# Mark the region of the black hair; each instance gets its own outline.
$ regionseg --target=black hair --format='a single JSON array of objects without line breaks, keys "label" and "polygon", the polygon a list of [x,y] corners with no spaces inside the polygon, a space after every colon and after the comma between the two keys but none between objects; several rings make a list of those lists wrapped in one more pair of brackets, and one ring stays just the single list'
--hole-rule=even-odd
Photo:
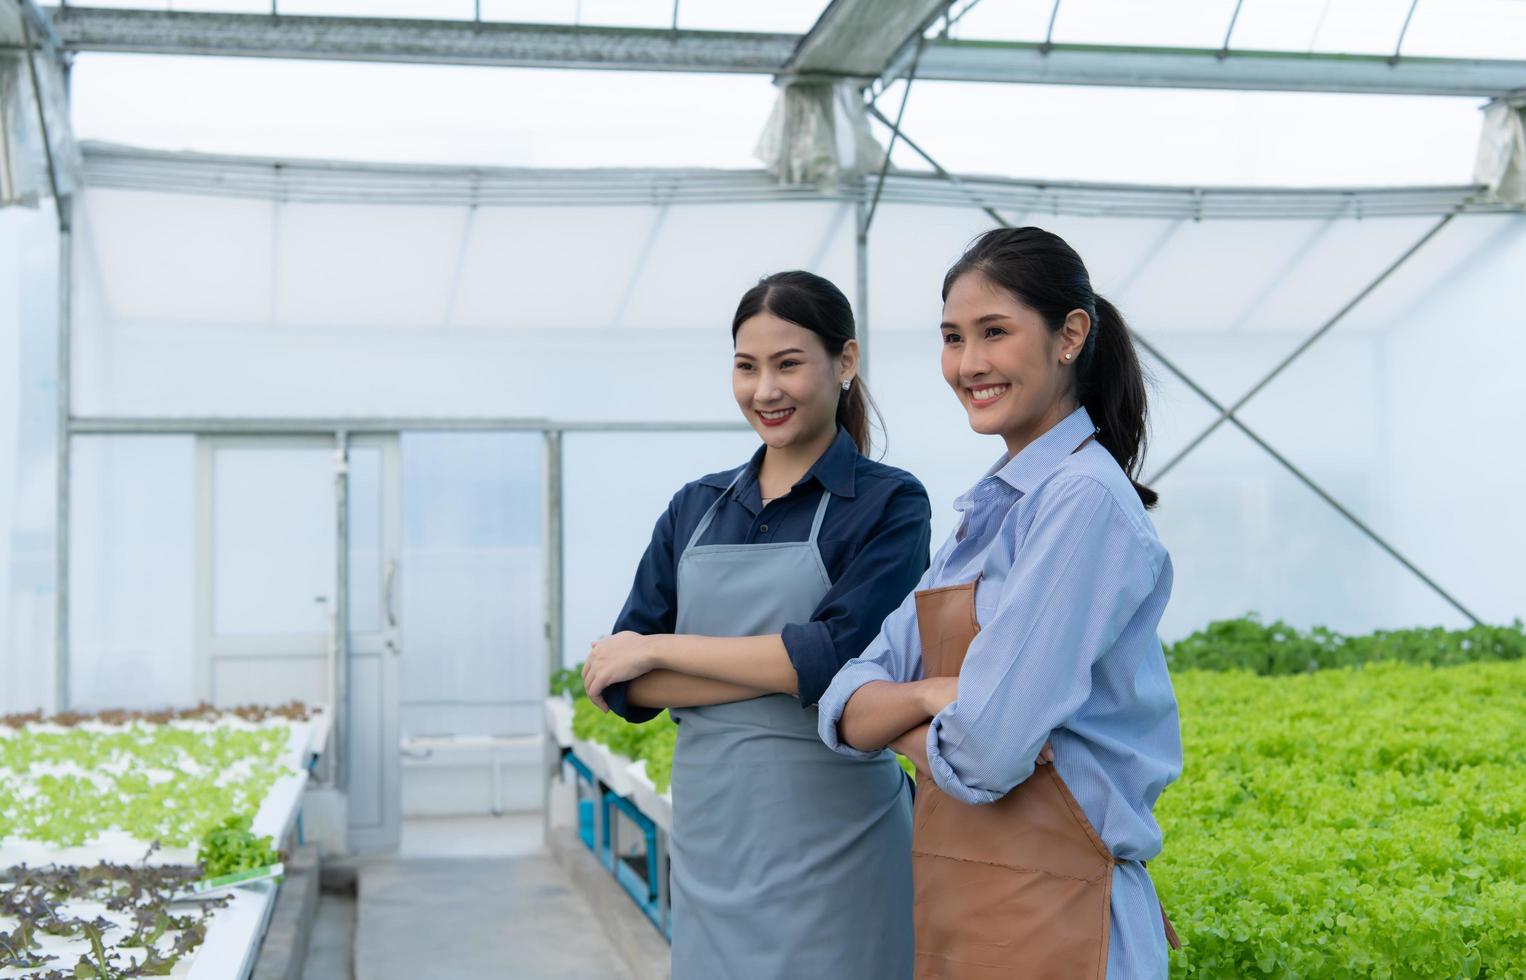
[{"label": "black hair", "polygon": [[945,275],[941,294],[945,301],[956,279],[974,270],[1039,313],[1049,330],[1059,333],[1069,312],[1079,309],[1090,315],[1092,325],[1076,364],[1077,397],[1099,429],[1096,440],[1107,449],[1127,475],[1146,508],[1155,506],[1159,494],[1138,482],[1147,442],[1146,378],[1127,325],[1117,309],[1093,290],[1087,269],[1079,255],[1060,236],[1036,227],[994,229],[977,238]]},{"label": "black hair", "polygon": [[[732,330],[733,341],[744,322],[764,311],[817,334],[831,358],[840,355],[849,340],[855,339],[855,322],[851,304],[839,288],[827,279],[806,271],[793,270],[776,273],[762,278],[742,296],[733,319]],[[883,432],[883,422],[861,376],[854,377],[850,389],[841,394],[835,420],[848,431],[861,452],[867,455],[871,446],[869,413],[873,410]]]}]

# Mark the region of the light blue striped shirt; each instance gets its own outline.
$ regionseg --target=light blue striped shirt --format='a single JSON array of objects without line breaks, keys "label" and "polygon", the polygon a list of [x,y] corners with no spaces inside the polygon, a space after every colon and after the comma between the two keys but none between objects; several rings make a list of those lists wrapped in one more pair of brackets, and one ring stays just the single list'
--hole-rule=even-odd
[{"label": "light blue striped shirt", "polygon": [[[1110,454],[1095,440],[1071,454],[1095,427],[1085,408],[1079,408],[1008,461],[1005,456],[953,505],[963,514],[960,526],[935,556],[918,590],[979,580],[975,602],[981,630],[970,645],[959,676],[958,698],[931,721],[927,749],[933,777],[943,792],[974,805],[996,801],[1029,776],[1044,742],[1052,743],[1055,767],[1101,838],[1121,863],[1114,872],[1108,978],[1166,977],[1167,949],[1156,894],[1142,863],[1161,853],[1162,836],[1151,810],[1164,787],[1180,775],[1182,758],[1176,702],[1156,630],[1172,586],[1171,562],[1129,480]],[[874,680],[905,682],[923,677],[914,595],[908,595],[861,656],[845,664],[819,702],[821,736],[828,746],[845,755],[869,757],[839,742],[837,728],[845,704],[859,687]]]}]

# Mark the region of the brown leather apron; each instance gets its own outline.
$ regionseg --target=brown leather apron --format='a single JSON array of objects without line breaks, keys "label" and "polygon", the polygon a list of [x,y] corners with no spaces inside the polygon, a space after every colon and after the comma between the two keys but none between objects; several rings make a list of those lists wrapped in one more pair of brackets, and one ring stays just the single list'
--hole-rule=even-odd
[{"label": "brown leather apron", "polygon": [[[913,859],[917,980],[1105,979],[1110,928],[1110,896],[1115,860],[1052,765],[1037,765],[1034,774],[999,800],[985,805],[968,805],[943,793],[932,779],[919,773],[914,812]],[[958,675],[970,643],[979,631],[974,598],[977,581],[916,592],[915,599],[925,677]],[[1181,945],[1162,909],[1167,938],[1174,949]]]}]

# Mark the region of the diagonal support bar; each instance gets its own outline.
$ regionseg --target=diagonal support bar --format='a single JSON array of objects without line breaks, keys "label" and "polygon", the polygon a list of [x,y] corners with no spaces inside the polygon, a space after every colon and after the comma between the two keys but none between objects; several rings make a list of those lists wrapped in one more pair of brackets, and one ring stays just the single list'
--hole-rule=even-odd
[{"label": "diagonal support bar", "polygon": [[1221,60],[1229,56],[1230,50],[1230,42],[1240,13],[1243,5],[1243,0],[1238,0],[1233,11],[1222,43],[1216,56]]},{"label": "diagonal support bar", "polygon": [[[1234,408],[1226,407],[1137,331],[1131,334],[1136,344],[1180,380],[1191,390],[1221,414],[1214,427],[1226,420],[1238,429],[1298,480],[1340,514],[1360,532],[1414,575],[1472,623],[1479,626],[1483,622],[1457,599],[1289,460],[1234,415]],[[1458,212],[1454,211],[1444,217],[1376,280],[1303,344],[1235,406],[1242,405],[1337,322],[1342,317],[1454,218]],[[942,176],[951,176],[925,152],[915,147],[911,139],[903,137]],[[983,208],[1002,227],[1013,227],[989,208]],[[871,106],[870,111],[884,122],[883,116]]]},{"label": "diagonal support bar", "polygon": [[915,53],[905,80],[905,85],[895,121],[891,124],[891,137],[887,144],[873,195],[866,212],[860,224],[859,233],[861,237],[867,236],[883,191],[886,177],[891,164],[891,157],[897,141],[901,135],[901,124],[915,78],[918,64],[925,44],[925,37],[918,36]]},{"label": "diagonal support bar", "polygon": [[1169,461],[1149,477],[1149,482],[1154,482],[1167,474],[1221,425],[1232,417],[1281,373],[1325,335],[1456,217],[1455,210],[1441,219],[1339,310],[1264,376],[1232,405],[1220,410],[1220,415]]},{"label": "diagonal support bar", "polygon": [[1396,42],[1393,54],[1389,59],[1390,64],[1397,65],[1400,59],[1403,43],[1410,25],[1413,15],[1418,4],[1418,0],[1412,0]]},{"label": "diagonal support bar", "polygon": [[1052,43],[1054,28],[1061,5],[1062,0],[1055,0],[1051,11],[1046,30],[1045,39],[1039,47],[1040,53],[1047,54],[1053,47]]},{"label": "diagonal support bar", "polygon": [[[1434,591],[1445,601],[1475,625],[1482,625],[1482,621],[1450,593],[1390,544],[1381,536],[1266,441],[1251,429],[1154,346],[1135,331],[1132,335],[1136,343],[1205,401],[1221,412],[1221,420],[1227,420],[1308,488],[1345,518],[1364,535]],[[1156,478],[1152,477],[1147,482],[1153,483]]]},{"label": "diagonal support bar", "polygon": [[[1011,226],[999,213],[987,204],[956,175],[946,170],[922,148],[903,132],[900,132],[899,140],[904,143],[933,168],[936,175],[962,190],[975,206],[984,212],[996,223],[1003,226]],[[899,132],[899,128],[871,103],[867,107],[867,111],[877,120]]]}]

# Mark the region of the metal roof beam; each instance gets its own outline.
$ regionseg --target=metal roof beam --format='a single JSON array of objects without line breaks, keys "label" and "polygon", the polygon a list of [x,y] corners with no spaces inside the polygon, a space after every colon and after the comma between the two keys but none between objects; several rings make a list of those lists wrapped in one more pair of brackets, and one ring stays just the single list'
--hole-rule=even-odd
[{"label": "metal roof beam", "polygon": [[[881,25],[872,34],[852,35],[851,25],[871,13],[866,0],[836,0],[808,35],[508,24],[489,22],[243,14],[69,7],[45,7],[65,50],[365,61],[770,74],[806,72],[851,77],[879,77],[894,57],[893,73],[911,60],[905,41],[941,6],[940,0],[907,0],[873,5]],[[1450,59],[1311,53],[955,40],[929,39],[921,56],[917,77],[927,80],[1105,86],[1360,93],[1493,98],[1526,91],[1526,61]]]},{"label": "metal roof beam", "polygon": [[917,70],[918,78],[928,80],[1042,84],[1446,96],[1491,98],[1526,90],[1526,61],[1435,58],[1258,51],[1061,44],[1044,45],[1040,43],[942,40],[928,42]]},{"label": "metal roof beam", "polygon": [[798,41],[797,35],[501,23],[472,21],[243,14],[75,7],[46,8],[65,49],[81,51],[475,65],[774,74],[789,59]]},{"label": "metal roof beam", "polygon": [[[813,185],[782,186],[765,171],[655,169],[545,170],[449,165],[351,163],[139,149],[87,141],[82,144],[86,188],[228,196],[298,203],[306,202],[499,207],[528,206],[646,206],[839,201],[867,201],[867,180],[820,187]],[[950,175],[940,170],[940,176],[890,172],[886,178],[883,202],[954,207],[982,206],[996,212],[1192,220],[1319,219],[1476,213],[1522,213],[1522,206],[1492,200],[1481,186],[1389,188],[1274,188],[1183,187],[1019,180],[986,176]],[[902,138],[912,150],[926,157],[925,151],[904,134]]]}]

